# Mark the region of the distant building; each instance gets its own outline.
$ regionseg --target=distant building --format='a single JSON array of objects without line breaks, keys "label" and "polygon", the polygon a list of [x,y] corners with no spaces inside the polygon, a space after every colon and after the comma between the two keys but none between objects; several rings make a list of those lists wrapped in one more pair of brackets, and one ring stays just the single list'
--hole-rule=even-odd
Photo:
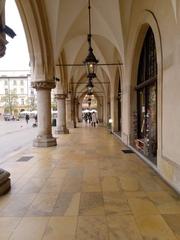
[{"label": "distant building", "polygon": [[13,115],[18,115],[19,112],[25,110],[35,110],[37,105],[36,94],[36,93],[35,89],[31,88],[31,75],[29,70],[24,70],[20,71],[0,71],[0,114],[2,115],[5,113],[10,113]]}]

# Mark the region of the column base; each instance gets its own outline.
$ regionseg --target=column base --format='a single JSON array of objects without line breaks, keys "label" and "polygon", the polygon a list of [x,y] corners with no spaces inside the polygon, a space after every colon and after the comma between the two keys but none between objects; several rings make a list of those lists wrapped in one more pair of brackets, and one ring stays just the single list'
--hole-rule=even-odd
[{"label": "column base", "polygon": [[65,128],[59,128],[61,129],[56,129],[55,132],[57,134],[69,134],[69,129]]},{"label": "column base", "polygon": [[66,124],[67,127],[70,128],[74,128],[74,125],[73,121],[68,121]]},{"label": "column base", "polygon": [[10,177],[9,179],[10,173],[2,169],[0,169],[0,195],[2,195],[6,193],[10,190],[11,186]]},{"label": "column base", "polygon": [[42,137],[36,137],[38,138],[34,139],[33,144],[34,147],[50,147],[55,146],[57,145],[56,138],[52,137],[46,137],[48,138]]}]

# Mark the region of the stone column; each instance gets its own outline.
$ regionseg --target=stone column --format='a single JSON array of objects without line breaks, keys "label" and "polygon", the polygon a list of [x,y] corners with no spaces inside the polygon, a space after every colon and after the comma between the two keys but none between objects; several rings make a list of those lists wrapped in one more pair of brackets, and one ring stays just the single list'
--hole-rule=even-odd
[{"label": "stone column", "polygon": [[82,104],[83,103],[79,104],[78,109],[78,118],[79,122],[82,122]]},{"label": "stone column", "polygon": [[68,128],[72,128],[73,127],[72,118],[72,102],[71,97],[70,95],[67,99],[66,97],[66,108],[67,112],[66,110],[66,116],[67,126]]},{"label": "stone column", "polygon": [[79,122],[80,122],[79,117],[79,102],[77,97],[75,100],[75,113],[76,121]]},{"label": "stone column", "polygon": [[78,127],[77,126],[76,121],[76,106],[77,100],[75,97],[73,100],[73,104],[72,102],[73,106],[72,112],[73,124],[74,128]]},{"label": "stone column", "polygon": [[65,103],[66,95],[64,94],[56,94],[55,97],[56,97],[57,105],[57,126],[56,133],[59,134],[69,134],[69,131],[66,126],[66,107]]},{"label": "stone column", "polygon": [[51,118],[51,89],[56,87],[55,86],[55,82],[51,81],[39,81],[35,82],[32,82],[32,87],[36,89],[37,91],[37,105],[38,125],[38,134],[36,138],[33,143],[33,146],[38,147],[46,147],[55,146],[57,145],[56,140],[52,135]]}]

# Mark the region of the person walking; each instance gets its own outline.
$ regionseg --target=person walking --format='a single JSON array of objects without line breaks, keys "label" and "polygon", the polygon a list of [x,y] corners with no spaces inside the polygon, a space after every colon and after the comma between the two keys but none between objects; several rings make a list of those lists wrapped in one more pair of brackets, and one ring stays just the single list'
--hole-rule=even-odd
[{"label": "person walking", "polygon": [[96,117],[96,113],[94,111],[92,114],[92,126],[95,127],[96,127],[97,118]]},{"label": "person walking", "polygon": [[29,120],[29,115],[27,114],[26,114],[25,118],[27,125]]}]

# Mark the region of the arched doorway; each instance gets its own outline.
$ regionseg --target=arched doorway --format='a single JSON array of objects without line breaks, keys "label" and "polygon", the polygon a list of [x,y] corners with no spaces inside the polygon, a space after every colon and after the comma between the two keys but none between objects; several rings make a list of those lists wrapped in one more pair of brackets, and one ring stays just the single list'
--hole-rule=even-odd
[{"label": "arched doorway", "polygon": [[96,116],[98,120],[98,105],[97,101],[98,103],[96,96],[94,94],[90,95],[88,95],[86,94],[83,99],[82,104],[82,117],[84,121],[90,123],[91,121],[91,116],[93,112],[96,112]]},{"label": "arched doorway", "polygon": [[155,40],[153,32],[150,26],[146,34],[143,44],[142,48],[139,62],[137,79],[136,92],[137,104],[136,108],[138,113],[134,117],[134,122],[135,122],[134,126],[135,136],[135,148],[148,158],[151,162],[155,164],[157,163],[156,159],[157,153],[157,61]]}]

